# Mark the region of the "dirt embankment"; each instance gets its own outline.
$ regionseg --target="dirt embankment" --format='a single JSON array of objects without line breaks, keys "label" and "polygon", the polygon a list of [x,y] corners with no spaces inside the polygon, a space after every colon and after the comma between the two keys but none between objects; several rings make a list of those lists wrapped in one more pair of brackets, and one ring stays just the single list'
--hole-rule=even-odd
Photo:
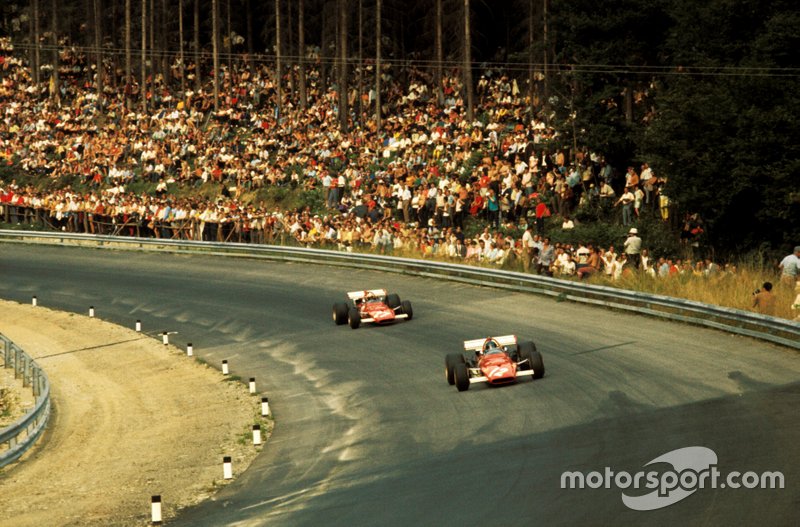
[{"label": "dirt embankment", "polygon": [[[260,399],[249,394],[246,386],[223,377],[221,373],[188,357],[180,350],[165,346],[158,340],[97,319],[0,300],[0,331],[31,355],[46,372],[50,380],[53,414],[43,439],[17,463],[0,470],[0,526],[149,525],[151,496],[161,494],[165,521],[176,514],[178,509],[209,498],[217,487],[224,485],[222,456],[232,456],[234,476],[245,470],[261,447],[252,446],[252,424],[260,422],[264,431],[272,424],[260,421]],[[21,405],[30,404],[30,391],[9,375],[0,377],[2,385],[19,391]]]}]

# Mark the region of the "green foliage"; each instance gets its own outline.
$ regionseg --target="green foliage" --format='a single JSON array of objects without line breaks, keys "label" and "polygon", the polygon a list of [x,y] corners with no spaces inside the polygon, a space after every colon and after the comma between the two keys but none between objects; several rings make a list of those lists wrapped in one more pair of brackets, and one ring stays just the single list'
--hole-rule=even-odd
[{"label": "green foliage", "polygon": [[[800,81],[796,75],[781,75],[782,70],[765,69],[797,65],[789,55],[800,43],[796,30],[788,29],[800,19],[793,6],[777,0],[769,2],[734,2],[719,0],[712,2],[675,1],[670,3],[670,14],[677,23],[664,46],[665,53],[684,63],[698,66],[736,68],[731,70],[688,68],[685,74],[664,78],[659,84],[656,97],[657,115],[644,135],[640,146],[642,157],[651,160],[656,173],[670,178],[665,192],[685,211],[699,212],[705,220],[709,242],[728,254],[761,246],[763,242],[780,252],[788,250],[800,237],[800,197],[796,191],[800,173]],[[727,70],[736,75],[719,75]]]}]

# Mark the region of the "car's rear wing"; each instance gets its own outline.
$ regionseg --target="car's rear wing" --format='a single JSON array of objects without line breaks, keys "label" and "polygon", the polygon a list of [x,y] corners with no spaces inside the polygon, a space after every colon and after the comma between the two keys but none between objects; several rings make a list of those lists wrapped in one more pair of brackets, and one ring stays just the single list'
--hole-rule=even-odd
[{"label": "car's rear wing", "polygon": [[369,290],[349,292],[347,294],[348,298],[354,301],[363,299],[368,292],[376,296],[383,296],[383,297],[387,296],[387,291],[384,289],[375,289],[373,290]]},{"label": "car's rear wing", "polygon": [[479,339],[464,341],[464,351],[480,351],[488,338],[492,338],[501,346],[509,346],[518,344],[516,335],[508,335],[502,336],[490,337]]}]

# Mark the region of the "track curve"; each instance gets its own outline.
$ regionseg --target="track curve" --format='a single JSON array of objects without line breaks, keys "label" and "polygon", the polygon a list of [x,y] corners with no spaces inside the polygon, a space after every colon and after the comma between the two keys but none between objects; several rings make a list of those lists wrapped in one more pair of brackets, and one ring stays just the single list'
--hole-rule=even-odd
[{"label": "track curve", "polygon": [[[547,525],[602,524],[797,524],[800,495],[800,424],[795,413],[800,401],[800,362],[795,352],[717,332],[543,298],[433,280],[315,266],[223,258],[4,245],[0,254],[0,297],[27,303],[35,293],[42,305],[81,313],[94,304],[100,317],[129,326],[140,318],[146,331],[177,331],[173,343],[193,342],[196,354],[214,365],[227,358],[235,375],[257,378],[259,390],[268,396],[277,421],[271,441],[248,470],[210,501],[182,513],[173,525],[526,525],[536,521]],[[559,488],[563,471],[641,470],[644,464],[667,451],[699,444],[717,452],[720,471],[782,471],[787,487],[779,490],[703,489],[675,505],[648,512],[631,511],[622,503],[619,488],[572,490]],[[548,374],[543,380],[496,389],[477,387],[460,394],[443,380],[443,358],[465,339],[509,332],[534,339],[544,357]],[[386,327],[338,328],[330,321],[330,306],[348,290],[385,287],[414,302],[415,320]]]}]

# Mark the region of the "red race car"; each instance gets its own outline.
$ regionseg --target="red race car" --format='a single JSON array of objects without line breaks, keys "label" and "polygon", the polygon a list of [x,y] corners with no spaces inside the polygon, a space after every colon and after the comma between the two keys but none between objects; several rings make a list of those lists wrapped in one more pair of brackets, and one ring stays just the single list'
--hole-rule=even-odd
[{"label": "red race car", "polygon": [[545,371],[542,357],[532,341],[518,342],[517,337],[512,335],[464,341],[464,352],[448,354],[445,361],[446,380],[451,385],[456,385],[458,391],[466,391],[472,383],[487,383],[491,385],[502,385],[516,382],[519,377],[527,376],[538,379],[544,376]]},{"label": "red race car", "polygon": [[370,322],[379,324],[392,322],[398,319],[412,320],[413,314],[411,303],[406,300],[402,302],[397,294],[390,294],[384,289],[351,292],[347,293],[349,302],[338,302],[333,305],[333,321],[338,325],[349,324],[352,329],[358,328],[362,322],[366,323]]}]

